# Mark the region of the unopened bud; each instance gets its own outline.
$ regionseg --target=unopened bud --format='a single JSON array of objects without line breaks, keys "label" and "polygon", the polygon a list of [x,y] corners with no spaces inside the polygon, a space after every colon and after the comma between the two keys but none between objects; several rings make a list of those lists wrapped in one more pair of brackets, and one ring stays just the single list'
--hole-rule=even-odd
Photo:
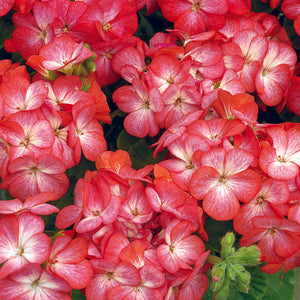
[{"label": "unopened bud", "polygon": [[229,280],[226,280],[224,283],[223,287],[218,291],[215,297],[215,300],[226,300],[228,295],[229,287]]},{"label": "unopened bud", "polygon": [[235,281],[236,274],[234,270],[232,269],[230,265],[229,264],[226,268],[226,277],[232,281]]},{"label": "unopened bud", "polygon": [[229,259],[230,261],[241,264],[247,266],[254,266],[260,263],[260,256],[261,254],[257,246],[256,245],[252,245],[248,247],[242,247],[237,250]]},{"label": "unopened bud", "polygon": [[211,271],[213,281],[212,285],[212,289],[215,291],[217,291],[221,289],[223,285],[225,277],[225,273],[226,265],[224,262],[221,262],[215,265],[214,266]]},{"label": "unopened bud", "polygon": [[245,270],[245,268],[243,266],[239,265],[233,265],[231,266],[236,275],[236,281],[240,281],[242,283],[249,285],[251,276],[249,272]]},{"label": "unopened bud", "polygon": [[224,260],[228,257],[234,254],[235,251],[233,247],[231,246],[234,244],[235,238],[234,234],[231,232],[229,232],[222,238],[221,243],[221,256]]},{"label": "unopened bud", "polygon": [[244,293],[248,293],[249,289],[249,284],[246,284],[238,280],[237,279],[235,283],[238,290]]},{"label": "unopened bud", "polygon": [[85,67],[88,72],[92,73],[96,71],[96,65],[93,59],[89,58],[91,59],[87,59],[84,63]]}]

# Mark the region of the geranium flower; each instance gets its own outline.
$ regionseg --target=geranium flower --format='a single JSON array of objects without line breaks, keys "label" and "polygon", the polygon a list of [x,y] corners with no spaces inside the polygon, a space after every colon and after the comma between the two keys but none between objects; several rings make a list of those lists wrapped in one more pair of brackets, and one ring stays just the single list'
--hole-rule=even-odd
[{"label": "geranium flower", "polygon": [[190,191],[192,195],[198,199],[203,199],[203,208],[206,213],[216,220],[230,220],[236,216],[240,207],[239,201],[248,202],[256,195],[259,190],[261,183],[260,175],[254,171],[248,169],[254,158],[251,154],[241,149],[236,148],[226,152],[223,148],[213,149],[203,155],[201,160],[202,166],[193,175],[190,182]]},{"label": "geranium flower", "polygon": [[72,289],[68,283],[62,279],[51,275],[47,272],[38,264],[28,264],[20,270],[12,274],[8,277],[0,281],[0,296],[4,299],[10,300],[15,299],[20,299],[22,298],[30,300],[39,299],[50,299],[71,300],[71,297],[66,293],[71,293]]},{"label": "geranium flower", "polygon": [[158,123],[156,120],[155,113],[160,112],[163,107],[160,94],[157,88],[148,88],[143,81],[136,79],[132,79],[132,86],[123,86],[118,89],[114,92],[113,97],[114,101],[121,110],[129,114],[124,121],[124,126],[128,133],[141,138],[147,135],[154,136],[158,133],[159,129]]},{"label": "geranium flower", "polygon": [[12,215],[8,215],[0,217],[0,234],[1,238],[0,249],[0,262],[2,265],[0,269],[0,279],[2,279],[15,271],[19,270],[28,263],[34,263],[41,264],[47,260],[50,254],[51,242],[49,237],[43,232],[45,227],[44,222],[41,217],[28,213],[23,213],[18,217]]}]

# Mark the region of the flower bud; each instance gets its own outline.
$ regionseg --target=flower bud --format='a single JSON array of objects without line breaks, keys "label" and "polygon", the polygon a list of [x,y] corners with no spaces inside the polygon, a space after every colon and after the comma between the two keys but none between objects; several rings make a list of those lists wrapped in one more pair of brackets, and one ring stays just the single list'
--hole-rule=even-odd
[{"label": "flower bud", "polygon": [[221,256],[224,260],[229,256],[233,255],[235,251],[233,247],[231,246],[234,244],[235,238],[234,234],[231,232],[229,232],[222,238],[221,243]]},{"label": "flower bud", "polygon": [[88,72],[92,73],[96,71],[96,65],[93,59],[91,58],[89,59],[87,59],[84,63],[85,67]]},{"label": "flower bud", "polygon": [[226,265],[224,262],[221,262],[215,265],[214,266],[211,271],[213,281],[212,285],[212,289],[215,291],[217,291],[221,289],[223,285],[225,277],[225,273]]},{"label": "flower bud", "polygon": [[226,300],[228,295],[229,287],[229,282],[231,281],[227,280],[224,283],[223,287],[220,289],[215,297],[215,300]]},{"label": "flower bud", "polygon": [[249,284],[242,283],[241,281],[237,280],[235,283],[238,290],[244,293],[248,293],[249,289]]},{"label": "flower bud", "polygon": [[245,284],[249,285],[251,276],[249,272],[245,270],[245,268],[241,265],[232,265],[231,267],[234,272],[235,272],[236,276],[236,282],[238,281]]},{"label": "flower bud", "polygon": [[229,264],[226,268],[226,277],[232,281],[235,281],[236,275],[235,271],[232,269],[230,265]]},{"label": "flower bud", "polygon": [[237,250],[229,259],[232,262],[238,263],[247,266],[254,266],[260,263],[260,256],[261,254],[257,246],[256,245],[252,245],[248,247],[242,247]]}]

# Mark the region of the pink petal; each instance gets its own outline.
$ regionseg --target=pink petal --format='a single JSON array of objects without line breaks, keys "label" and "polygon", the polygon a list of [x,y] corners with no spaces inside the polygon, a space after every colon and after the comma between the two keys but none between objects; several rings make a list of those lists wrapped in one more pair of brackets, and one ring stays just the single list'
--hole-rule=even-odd
[{"label": "pink petal", "polygon": [[23,255],[25,259],[32,263],[36,263],[41,264],[46,261],[49,257],[51,245],[51,243],[50,239],[46,234],[42,233],[38,233],[33,236],[27,240],[25,244],[23,244],[24,249],[24,253]]},{"label": "pink petal", "polygon": [[70,241],[65,248],[61,252],[56,255],[56,259],[60,262],[66,264],[75,264],[80,262],[86,257],[87,253],[88,250],[86,240],[83,238],[79,237]]},{"label": "pink petal", "polygon": [[82,289],[86,287],[89,283],[93,275],[93,271],[89,261],[85,259],[81,262],[77,264],[69,264],[57,263],[53,265],[50,267],[52,272],[67,281],[73,289]]},{"label": "pink petal", "polygon": [[213,187],[205,197],[203,201],[203,208],[206,213],[211,217],[219,221],[230,220],[234,218],[237,214],[240,207],[239,201],[234,194],[230,187],[227,187],[226,184],[220,183]]},{"label": "pink petal", "polygon": [[261,177],[259,174],[252,170],[245,170],[230,177],[228,181],[228,186],[231,188],[237,199],[243,202],[249,202],[258,192],[260,188],[261,184]]},{"label": "pink petal", "polygon": [[56,218],[55,225],[58,229],[63,229],[68,227],[75,223],[75,222],[80,216],[82,212],[82,208],[78,206],[74,205],[70,205],[65,207],[58,213],[58,214]]},{"label": "pink petal", "polygon": [[190,183],[190,191],[193,196],[198,199],[203,199],[207,194],[209,192],[213,189],[215,189],[217,185],[220,178],[220,174],[214,168],[210,167],[201,167],[193,174]]}]

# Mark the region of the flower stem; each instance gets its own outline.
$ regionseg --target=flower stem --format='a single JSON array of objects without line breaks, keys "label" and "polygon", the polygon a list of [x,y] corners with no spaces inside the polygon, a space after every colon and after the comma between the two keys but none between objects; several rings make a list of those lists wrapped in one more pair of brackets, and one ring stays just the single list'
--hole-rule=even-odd
[{"label": "flower stem", "polygon": [[222,261],[222,258],[212,255],[209,255],[206,261],[207,263],[216,264]]}]

